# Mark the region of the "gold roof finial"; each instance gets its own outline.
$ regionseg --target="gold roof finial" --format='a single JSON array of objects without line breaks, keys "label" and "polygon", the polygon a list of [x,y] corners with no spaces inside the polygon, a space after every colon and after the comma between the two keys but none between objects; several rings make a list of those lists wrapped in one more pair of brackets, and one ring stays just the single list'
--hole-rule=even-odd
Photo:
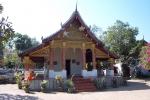
[{"label": "gold roof finial", "polygon": [[77,11],[77,8],[78,0],[76,2],[76,7],[75,11]]},{"label": "gold roof finial", "polygon": [[63,25],[62,22],[60,23],[61,27],[61,29]]}]

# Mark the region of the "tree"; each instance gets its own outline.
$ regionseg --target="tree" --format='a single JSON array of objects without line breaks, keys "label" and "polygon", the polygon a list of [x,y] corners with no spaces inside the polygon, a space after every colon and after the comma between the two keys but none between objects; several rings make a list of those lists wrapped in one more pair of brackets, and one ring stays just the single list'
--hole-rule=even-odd
[{"label": "tree", "polygon": [[34,47],[40,44],[39,43],[36,39],[37,38],[31,38],[32,47]]},{"label": "tree", "polygon": [[136,41],[136,45],[132,48],[131,49],[129,53],[129,57],[131,57],[135,59],[138,59],[140,55],[140,53],[142,49],[142,47],[146,44],[148,43],[143,39],[142,40],[138,40]]},{"label": "tree", "polygon": [[104,38],[105,34],[100,27],[99,27],[95,25],[91,26],[93,27],[90,27],[93,34],[94,32],[95,36],[103,42],[104,42]]},{"label": "tree", "polygon": [[21,61],[21,60],[18,55],[16,50],[11,49],[7,48],[5,48],[4,53],[4,65],[9,68],[14,68],[16,66],[20,66],[22,64]]},{"label": "tree", "polygon": [[[12,27],[12,23],[8,21],[8,17],[6,18],[2,17],[0,20],[0,65],[1,67],[3,60],[2,62],[3,58],[3,50],[5,45],[8,41],[8,40],[14,36],[14,29]],[[2,13],[3,7],[0,3],[0,15]]]},{"label": "tree", "polygon": [[[8,21],[8,17],[6,18],[2,17],[0,20],[0,49],[1,51],[4,46],[4,44],[8,42],[8,40],[14,36],[14,29],[12,27],[12,23]],[[2,13],[3,7],[0,3],[0,13]]]},{"label": "tree", "polygon": [[121,22],[123,21],[117,20],[112,26],[108,27],[107,31],[104,33],[106,34],[104,38],[104,40],[106,44],[106,46],[108,46],[109,47],[111,51],[115,52],[117,54],[123,59],[127,58],[128,55],[130,50],[136,45],[136,37],[138,34],[138,28],[134,27],[132,27],[127,23],[125,23]]},{"label": "tree", "polygon": [[35,38],[33,39],[28,36],[29,35],[24,35],[17,33],[14,39],[15,48],[20,52],[22,52],[27,49],[38,45],[39,44],[38,40],[37,42]]},{"label": "tree", "polygon": [[146,69],[149,69],[150,71],[150,43],[148,44],[147,45],[142,47],[140,54],[140,63],[142,66],[143,67]]},{"label": "tree", "polygon": [[3,10],[3,7],[0,3],[0,14],[1,14]]},{"label": "tree", "polygon": [[14,34],[14,29],[12,27],[12,23],[10,22],[8,22],[8,16],[5,20],[5,18],[2,18],[0,21],[0,45],[2,48],[4,44],[7,43],[10,38],[13,38]]},{"label": "tree", "polygon": [[[8,42],[9,38],[12,38],[10,37],[14,36],[14,29],[12,27],[12,23],[8,21],[8,17],[6,18],[2,17],[0,20],[0,46],[1,48],[0,49],[3,47],[4,43]],[[3,7],[0,3],[0,14],[1,14],[3,10]]]}]

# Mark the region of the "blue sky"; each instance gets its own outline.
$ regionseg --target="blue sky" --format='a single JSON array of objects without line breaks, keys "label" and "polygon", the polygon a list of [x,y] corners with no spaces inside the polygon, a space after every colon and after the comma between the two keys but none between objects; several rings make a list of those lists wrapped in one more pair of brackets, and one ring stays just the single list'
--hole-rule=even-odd
[{"label": "blue sky", "polygon": [[[41,36],[45,37],[49,36],[60,28],[60,22],[65,23],[65,22],[71,15],[75,9],[76,2],[77,0],[1,0],[4,7],[4,10],[2,16],[9,16],[9,19],[13,24],[15,31],[24,34],[28,34],[29,36],[37,38],[40,41]],[[92,25],[94,24],[102,28],[103,32],[104,31],[108,28],[106,27],[113,25],[113,24],[117,19],[122,21],[124,22],[128,22],[131,26],[140,28],[139,29],[139,34],[136,39],[142,39],[144,34],[144,38],[148,41],[150,41],[150,10],[150,0],[78,0],[78,11],[79,11],[83,19],[87,25]]]}]

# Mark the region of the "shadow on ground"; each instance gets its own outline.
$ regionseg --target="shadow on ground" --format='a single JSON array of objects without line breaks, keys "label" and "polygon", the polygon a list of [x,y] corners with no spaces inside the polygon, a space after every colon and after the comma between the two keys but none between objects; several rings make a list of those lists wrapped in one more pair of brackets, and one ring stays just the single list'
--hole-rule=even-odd
[{"label": "shadow on ground", "polygon": [[[114,91],[112,92],[125,91],[131,91],[144,90],[150,90],[150,81],[149,80],[150,80],[150,79],[141,79],[143,80],[139,82],[140,81],[135,82],[137,81],[129,81],[127,82],[127,86],[120,86],[116,88],[108,87],[106,89],[100,90],[93,92],[81,92],[79,93],[85,94],[89,93],[102,92],[110,92]],[[147,82],[149,81],[149,83]]]},{"label": "shadow on ground", "polygon": [[114,91],[128,91],[141,90],[145,90],[150,89],[150,85],[148,85],[146,81],[143,80],[143,82],[135,82],[129,81],[127,84],[129,85],[125,86],[121,86],[116,88],[112,88],[108,89],[110,88],[106,89],[107,91],[105,92]]},{"label": "shadow on ground", "polygon": [[19,95],[5,94],[0,94],[0,100],[41,100],[37,97],[25,95]]}]

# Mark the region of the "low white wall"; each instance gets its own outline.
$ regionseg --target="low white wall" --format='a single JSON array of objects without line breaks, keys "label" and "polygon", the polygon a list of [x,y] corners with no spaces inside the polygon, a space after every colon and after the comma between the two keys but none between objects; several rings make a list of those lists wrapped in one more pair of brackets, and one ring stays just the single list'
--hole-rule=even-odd
[{"label": "low white wall", "polygon": [[66,77],[66,70],[57,71],[51,70],[49,70],[49,78],[54,78],[58,75],[62,76],[61,77],[66,79],[67,75]]},{"label": "low white wall", "polygon": [[97,70],[95,69],[91,70],[93,71],[82,70],[82,75],[84,78],[93,77],[97,77]]},{"label": "low white wall", "polygon": [[117,81],[117,86],[122,86],[124,83],[123,78],[120,76],[101,76],[103,77],[99,77],[95,79],[100,79],[105,78],[106,84],[106,86],[109,87],[107,88],[112,87],[112,80],[115,78]]},{"label": "low white wall", "polygon": [[105,69],[107,70],[102,70],[104,71],[104,75],[107,76],[114,76],[114,70],[113,70]]},{"label": "low white wall", "polygon": [[[48,81],[47,88],[46,86],[47,90],[53,90],[51,91],[55,90],[58,90],[59,89],[59,85],[57,81],[53,78],[50,79],[46,81]],[[41,90],[41,86],[40,85],[42,81],[43,80],[32,80],[31,84],[30,85],[30,90],[36,91],[40,91]],[[65,80],[64,78],[63,81]]]}]

